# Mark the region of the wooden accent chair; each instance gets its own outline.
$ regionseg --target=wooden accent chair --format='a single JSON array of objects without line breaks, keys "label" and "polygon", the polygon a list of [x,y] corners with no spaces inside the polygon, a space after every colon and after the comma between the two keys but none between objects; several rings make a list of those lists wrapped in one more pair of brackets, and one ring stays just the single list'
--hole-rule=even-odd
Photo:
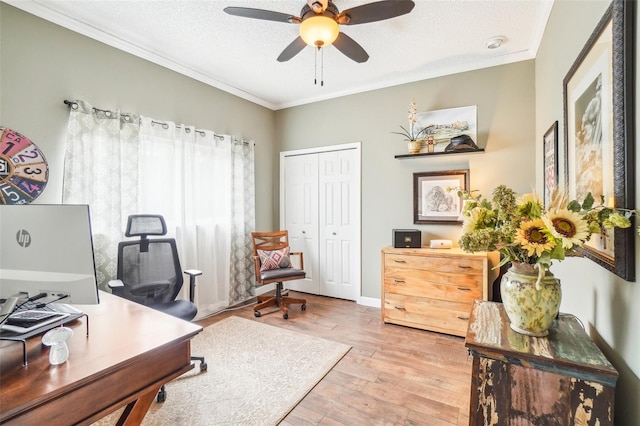
[{"label": "wooden accent chair", "polygon": [[[288,304],[301,304],[301,310],[306,310],[306,299],[288,297],[286,292],[283,292],[283,281],[303,279],[306,275],[304,269],[303,256],[302,252],[290,252],[287,230],[272,232],[252,232],[252,239],[253,255],[256,281],[263,285],[277,282],[275,294],[267,294],[258,296],[258,303],[254,308],[254,314],[257,318],[261,316],[260,310],[272,306],[279,306],[283,314],[283,318],[288,319]],[[294,268],[289,258],[293,255],[299,256],[300,268]]]}]

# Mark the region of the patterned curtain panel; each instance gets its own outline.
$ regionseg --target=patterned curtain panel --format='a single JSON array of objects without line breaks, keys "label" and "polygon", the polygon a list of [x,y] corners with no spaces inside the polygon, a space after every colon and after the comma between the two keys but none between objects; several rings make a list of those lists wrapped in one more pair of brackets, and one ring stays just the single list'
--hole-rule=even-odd
[{"label": "patterned curtain panel", "polygon": [[[94,227],[94,240],[101,240],[96,253],[101,289],[116,275],[117,243],[122,240],[129,214],[144,213],[162,214],[167,222],[168,236],[177,240],[182,269],[200,269],[204,274],[198,278],[195,301],[198,306],[198,319],[254,296],[253,276],[247,274],[251,256],[251,245],[246,243],[254,226],[254,184],[253,145],[235,144],[230,136],[217,135],[213,132],[142,117],[129,116],[120,120],[101,118],[105,114],[111,117],[118,112],[97,110],[83,102],[77,102],[78,108],[71,108],[64,183],[65,202],[88,203],[92,209],[92,225],[97,221],[109,223],[109,238],[101,236],[104,227]],[[188,286],[184,286],[182,297],[188,298]]]},{"label": "patterned curtain panel", "polygon": [[127,217],[122,212],[137,210],[137,150],[139,126],[138,117],[118,111],[101,110],[93,108],[87,102],[77,101],[71,105],[67,133],[63,188],[63,203],[72,204],[88,204],[90,208],[95,260],[98,284],[101,289],[106,289],[107,280],[115,278],[117,265],[117,243],[123,239]]},{"label": "patterned curtain panel", "polygon": [[254,297],[256,284],[254,273],[254,264],[252,258],[252,251],[251,232],[255,230],[255,220],[254,145],[253,141],[248,142],[237,140],[232,140],[232,166],[231,243],[230,274],[230,287],[229,292],[230,304],[238,303]]}]

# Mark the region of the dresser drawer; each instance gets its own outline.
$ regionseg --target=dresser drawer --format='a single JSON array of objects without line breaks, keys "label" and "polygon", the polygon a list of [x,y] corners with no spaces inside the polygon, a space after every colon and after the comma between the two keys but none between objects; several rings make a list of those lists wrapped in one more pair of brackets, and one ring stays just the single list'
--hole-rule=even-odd
[{"label": "dresser drawer", "polygon": [[446,278],[440,281],[438,281],[438,276],[434,276],[429,282],[411,277],[385,277],[384,282],[384,292],[389,293],[421,297],[427,297],[440,300],[469,303],[469,307],[474,300],[483,298],[483,292],[482,283],[475,280],[469,280],[468,285],[464,283],[447,282]]},{"label": "dresser drawer", "polygon": [[432,285],[444,285],[468,290],[482,289],[484,278],[482,273],[478,273],[430,271],[417,269],[413,270],[409,269],[391,268],[386,268],[384,272],[383,282],[384,286],[391,285],[403,286],[421,291],[418,287],[426,288]]},{"label": "dresser drawer", "polygon": [[447,333],[459,336],[465,336],[467,329],[470,312],[471,302],[459,302],[445,301],[424,297],[419,297],[390,293],[384,293],[384,322],[391,323]]},{"label": "dresser drawer", "polygon": [[482,275],[484,271],[483,259],[478,257],[458,256],[438,257],[416,256],[396,254],[386,254],[384,267],[394,269],[394,268],[403,269],[437,271],[456,273],[478,274]]}]

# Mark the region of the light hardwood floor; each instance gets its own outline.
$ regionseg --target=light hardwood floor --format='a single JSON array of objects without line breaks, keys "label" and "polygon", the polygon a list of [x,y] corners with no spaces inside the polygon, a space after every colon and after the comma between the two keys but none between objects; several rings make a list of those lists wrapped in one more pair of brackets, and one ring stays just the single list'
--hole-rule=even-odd
[{"label": "light hardwood floor", "polygon": [[278,312],[263,311],[261,318],[254,317],[251,305],[201,320],[199,324],[206,326],[233,315],[335,341],[353,346],[347,354],[286,417],[280,425],[423,425],[427,426],[454,425],[468,425],[471,364],[463,338],[382,323],[380,309],[359,305],[353,302],[301,293],[291,292],[291,296],[307,298],[307,311],[301,311],[299,305],[291,305],[288,321]]}]

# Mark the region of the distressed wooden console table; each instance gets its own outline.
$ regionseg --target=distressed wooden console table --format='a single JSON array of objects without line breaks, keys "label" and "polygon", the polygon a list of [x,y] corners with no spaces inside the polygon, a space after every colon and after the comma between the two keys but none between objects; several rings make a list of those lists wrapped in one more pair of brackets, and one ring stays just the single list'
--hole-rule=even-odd
[{"label": "distressed wooden console table", "polygon": [[588,424],[613,425],[614,394],[618,373],[589,337],[575,316],[560,314],[547,337],[530,337],[512,331],[501,303],[476,301],[472,308],[465,344],[473,358],[470,412],[470,425],[510,425],[533,424],[558,425],[584,425]]}]

